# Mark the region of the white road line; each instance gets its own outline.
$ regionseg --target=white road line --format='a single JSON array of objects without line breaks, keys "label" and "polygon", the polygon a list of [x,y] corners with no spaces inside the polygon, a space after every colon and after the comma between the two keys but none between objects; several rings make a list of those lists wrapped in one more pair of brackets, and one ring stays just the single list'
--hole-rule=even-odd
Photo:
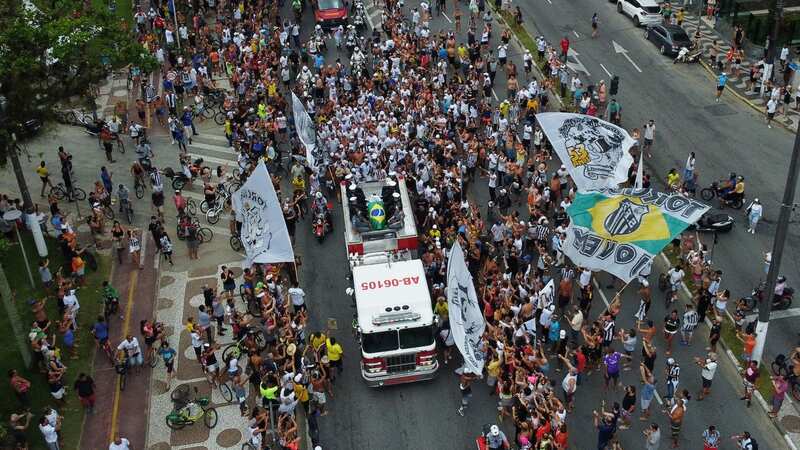
[{"label": "white road line", "polygon": [[[772,311],[770,315],[770,320],[778,319],[789,318],[800,316],[800,308],[791,308],[786,310],[782,310]],[[746,316],[746,321],[751,321],[758,317],[758,314],[750,314]]]},{"label": "white road line", "polygon": [[660,396],[657,391],[654,391],[655,398],[659,404],[659,405],[663,405],[663,402]]},{"label": "white road line", "polygon": [[593,284],[595,288],[600,295],[601,298],[604,302],[607,308],[610,306],[610,305],[605,294],[600,287],[596,279],[596,278],[593,277]]},{"label": "white road line", "polygon": [[141,245],[140,257],[139,264],[140,269],[144,267],[144,262],[146,254],[147,246],[148,239],[140,237]]},{"label": "white road line", "polygon": [[630,62],[637,71],[641,73],[642,71],[638,66],[631,58],[626,52],[623,56]]},{"label": "white road line", "polygon": [[200,158],[202,158],[204,162],[209,163],[226,166],[236,166],[236,160],[222,159],[213,157],[195,153],[189,153],[188,155],[194,160]]},{"label": "white road line", "polygon": [[449,21],[447,22],[453,23],[453,21],[448,17],[446,13],[442,12],[442,14],[446,19],[447,20]]},{"label": "white road line", "polygon": [[605,72],[609,77],[612,77],[612,75],[602,63],[599,64],[599,65]]},{"label": "white road line", "polygon": [[492,89],[492,93],[496,101],[499,101],[499,99],[493,87]]},{"label": "white road line", "polygon": [[551,0],[547,0],[548,3],[552,5],[552,1]]},{"label": "white road line", "polygon": [[580,38],[580,36],[577,31],[573,30],[573,32],[576,37],[576,38]]}]

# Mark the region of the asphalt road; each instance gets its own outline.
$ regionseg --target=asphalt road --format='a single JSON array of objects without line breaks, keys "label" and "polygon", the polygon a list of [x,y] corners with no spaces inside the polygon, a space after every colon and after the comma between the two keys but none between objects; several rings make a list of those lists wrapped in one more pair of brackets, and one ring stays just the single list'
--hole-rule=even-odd
[{"label": "asphalt road", "polygon": [[[582,81],[611,80],[605,71],[620,76],[620,91],[617,98],[623,106],[622,125],[628,129],[642,126],[649,118],[656,121],[657,130],[652,159],[647,159],[646,166],[657,180],[663,180],[671,167],[682,173],[688,153],[692,150],[696,153],[700,187],[708,186],[713,180],[725,178],[732,171],[745,176],[747,198],[759,198],[764,207],[764,217],[755,236],[745,233],[747,221],[743,211],[726,211],[737,219],[737,226],[729,235],[720,235],[715,246],[711,236],[704,236],[703,240],[713,252],[714,264],[724,271],[722,287],[730,289],[735,299],[749,294],[765,275],[762,269],[763,253],[771,250],[794,136],[781,127],[767,128],[763,117],[729,93],[724,94],[720,103],[714,101],[715,80],[699,65],[673,64],[670,57],[660,55],[656,46],[643,38],[644,29],[634,27],[630,17],[617,13],[616,4],[605,1],[572,0],[568,2],[535,1],[514,3],[521,7],[529,33],[534,30],[556,45],[566,34],[577,54],[578,59],[591,76],[581,72]],[[796,302],[793,310],[770,323],[764,359],[771,361],[778,353],[785,353],[797,344],[800,304]],[[790,228],[781,268],[791,285],[800,285],[800,232],[795,219]],[[591,18],[594,11],[600,16],[599,36],[591,38]],[[622,54],[615,52],[613,41],[622,47],[641,73]],[[719,206],[716,199],[710,202],[713,207]],[[575,56],[568,59],[575,64]]]}]

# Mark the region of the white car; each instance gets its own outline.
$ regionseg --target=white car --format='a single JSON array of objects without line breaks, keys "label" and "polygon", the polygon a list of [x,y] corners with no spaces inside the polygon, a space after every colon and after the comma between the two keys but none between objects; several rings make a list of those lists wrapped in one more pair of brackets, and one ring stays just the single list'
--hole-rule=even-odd
[{"label": "white car", "polygon": [[618,0],[617,7],[618,12],[630,16],[636,26],[644,26],[660,24],[663,20],[660,13],[661,9],[658,3],[653,0]]}]

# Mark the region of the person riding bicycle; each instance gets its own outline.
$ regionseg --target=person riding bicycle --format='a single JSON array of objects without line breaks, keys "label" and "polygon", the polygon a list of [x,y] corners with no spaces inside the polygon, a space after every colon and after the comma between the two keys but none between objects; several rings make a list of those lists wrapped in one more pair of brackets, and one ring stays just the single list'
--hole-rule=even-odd
[{"label": "person riding bicycle", "polygon": [[207,204],[209,209],[213,209],[215,205],[217,194],[217,189],[212,183],[208,182],[209,183],[205,183],[203,192],[205,200]]},{"label": "person riding bicycle", "polygon": [[134,161],[132,165],[130,170],[131,174],[134,179],[134,186],[141,185],[144,189],[145,183],[146,169],[143,164],[139,161]]},{"label": "person riding bicycle", "polygon": [[108,325],[105,319],[102,315],[98,315],[97,320],[92,327],[91,332],[94,337],[98,347],[103,348],[107,344],[109,337],[109,330]]},{"label": "person riding bicycle", "polygon": [[107,281],[103,281],[102,288],[102,292],[103,298],[109,300],[113,299],[118,301],[120,297],[118,291]]},{"label": "person riding bicycle", "polygon": [[183,196],[181,190],[175,190],[175,194],[173,199],[177,211],[180,216],[186,215],[186,210],[188,203],[187,199]]},{"label": "person riding bicycle", "polygon": [[131,206],[130,205],[129,191],[124,184],[118,184],[117,196],[119,204],[119,211],[122,212]]},{"label": "person riding bicycle", "polygon": [[179,237],[187,237],[189,230],[193,225],[191,218],[188,214],[180,214],[179,217],[178,229],[179,229]]},{"label": "person riding bicycle", "polygon": [[133,366],[142,366],[143,362],[143,355],[137,338],[129,334],[128,334],[124,340],[118,345],[117,349],[125,352],[129,363]]},{"label": "person riding bicycle", "polygon": [[138,161],[144,165],[149,165],[149,161],[154,155],[149,141],[143,139],[137,143],[135,150],[137,157]]}]

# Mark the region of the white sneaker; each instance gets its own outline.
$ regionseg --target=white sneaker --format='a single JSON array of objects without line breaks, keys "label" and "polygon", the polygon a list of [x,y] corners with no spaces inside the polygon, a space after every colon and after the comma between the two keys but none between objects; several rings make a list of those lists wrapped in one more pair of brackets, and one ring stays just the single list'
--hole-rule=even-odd
[{"label": "white sneaker", "polygon": [[749,233],[753,230],[750,228],[748,228],[747,231]]}]

